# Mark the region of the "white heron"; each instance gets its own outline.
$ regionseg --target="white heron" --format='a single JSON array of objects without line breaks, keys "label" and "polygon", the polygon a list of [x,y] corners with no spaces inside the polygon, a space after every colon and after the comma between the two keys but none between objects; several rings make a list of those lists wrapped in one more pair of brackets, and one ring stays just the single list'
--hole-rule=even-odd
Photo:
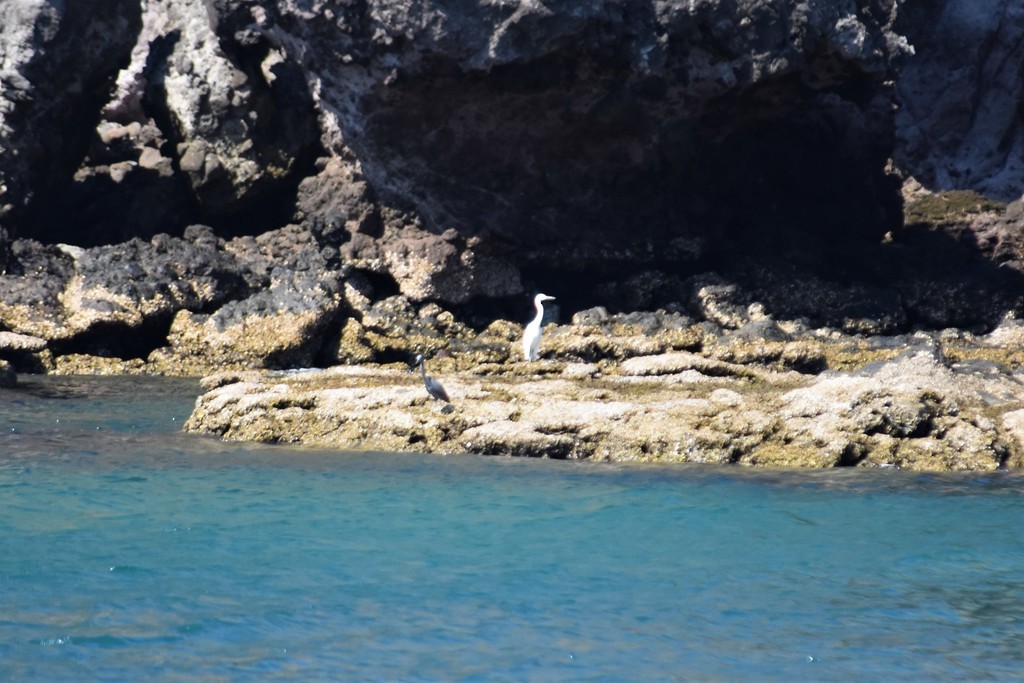
[{"label": "white heron", "polygon": [[536,314],[532,321],[526,326],[522,341],[524,358],[528,361],[534,361],[538,357],[544,311],[543,302],[556,299],[555,297],[540,293],[534,297],[534,305],[536,310]]},{"label": "white heron", "polygon": [[418,354],[415,361],[418,366],[426,389],[429,395],[433,398],[450,404],[450,399],[445,389],[439,381],[430,376],[425,373],[424,358],[423,354]]}]

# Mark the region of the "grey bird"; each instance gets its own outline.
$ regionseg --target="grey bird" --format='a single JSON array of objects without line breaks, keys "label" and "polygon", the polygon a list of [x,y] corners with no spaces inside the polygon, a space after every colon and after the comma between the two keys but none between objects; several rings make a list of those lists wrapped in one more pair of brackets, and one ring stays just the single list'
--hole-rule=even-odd
[{"label": "grey bird", "polygon": [[437,380],[426,374],[424,364],[425,360],[423,354],[418,354],[416,358],[415,363],[419,368],[425,387],[429,395],[433,398],[450,404],[450,399],[443,385]]}]

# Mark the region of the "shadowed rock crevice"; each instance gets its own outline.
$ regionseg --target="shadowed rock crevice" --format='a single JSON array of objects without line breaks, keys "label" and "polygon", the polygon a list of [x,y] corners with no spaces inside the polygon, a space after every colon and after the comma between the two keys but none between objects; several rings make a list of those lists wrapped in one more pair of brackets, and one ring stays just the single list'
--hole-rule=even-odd
[{"label": "shadowed rock crevice", "polygon": [[0,174],[0,220],[11,214],[5,223],[13,227],[13,236],[27,234],[43,236],[55,226],[47,221],[47,209],[64,200],[76,170],[88,148],[104,104],[119,70],[128,64],[133,42],[141,27],[140,5],[109,0],[84,0],[80,2],[53,4],[38,8],[9,8],[3,19],[16,25],[7,27],[13,33],[21,29],[32,32],[33,40],[9,45],[5,57],[15,70],[14,87],[7,95],[15,105],[0,108],[0,150],[7,172]]},{"label": "shadowed rock crevice", "polygon": [[842,451],[834,467],[854,467],[864,462],[868,455],[868,449],[861,444],[849,443]]},{"label": "shadowed rock crevice", "polygon": [[112,359],[128,360],[137,359],[145,360],[154,350],[166,346],[173,315],[157,315],[146,319],[139,325],[131,326],[114,322],[103,322],[94,324],[86,330],[67,339],[52,342],[49,346],[55,356],[72,355],[77,354]]},{"label": "shadowed rock crevice", "polygon": [[[171,7],[175,3],[152,3],[145,6],[141,28],[137,23],[125,38],[137,41],[133,53],[128,43],[120,60],[111,59],[104,84],[89,82],[84,109],[66,118],[81,134],[69,138],[54,157],[64,165],[42,181],[25,222],[41,240],[87,246],[114,244],[132,237],[148,238],[161,232],[179,236],[190,223],[201,222],[215,227],[221,236],[254,235],[281,227],[295,215],[299,182],[315,172],[314,161],[324,153],[312,95],[303,70],[260,33],[236,27],[226,17],[221,22],[201,4]],[[62,18],[61,31],[72,28],[73,12]],[[96,14],[125,14],[120,8]],[[65,86],[72,92],[81,85]],[[89,35],[76,37],[85,43]],[[46,155],[44,163],[56,163]]]},{"label": "shadowed rock crevice", "polygon": [[[243,117],[248,125],[230,136],[238,135],[243,146],[251,141],[250,155],[267,171],[240,196],[237,187],[225,177],[225,187],[218,187],[216,182],[197,190],[204,212],[202,220],[226,237],[260,234],[286,223],[295,215],[299,182],[315,173],[315,161],[326,153],[319,140],[320,129],[307,76],[299,64],[287,58],[279,46],[253,23],[251,13],[234,12],[221,17],[215,27],[222,52],[236,70],[235,80],[250,87]],[[215,107],[213,113],[224,120],[221,126],[230,129],[238,124],[232,119],[239,114],[219,111]]]}]

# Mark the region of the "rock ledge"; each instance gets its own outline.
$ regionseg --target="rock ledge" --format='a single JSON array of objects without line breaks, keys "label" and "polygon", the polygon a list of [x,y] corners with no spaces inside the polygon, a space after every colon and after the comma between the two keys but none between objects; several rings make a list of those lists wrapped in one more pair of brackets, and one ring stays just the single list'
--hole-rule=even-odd
[{"label": "rock ledge", "polygon": [[922,346],[848,372],[829,371],[816,375],[746,367],[682,351],[633,358],[627,363],[594,364],[548,360],[530,364],[510,362],[500,374],[491,367],[449,372],[443,362],[431,373],[443,382],[454,401],[450,411],[429,398],[419,378],[400,364],[291,372],[262,371],[222,373],[208,377],[186,429],[232,439],[368,450],[482,454],[613,461],[727,463],[774,467],[871,466],[933,471],[993,470],[1024,465],[1024,374],[989,362],[949,362],[938,349]]}]

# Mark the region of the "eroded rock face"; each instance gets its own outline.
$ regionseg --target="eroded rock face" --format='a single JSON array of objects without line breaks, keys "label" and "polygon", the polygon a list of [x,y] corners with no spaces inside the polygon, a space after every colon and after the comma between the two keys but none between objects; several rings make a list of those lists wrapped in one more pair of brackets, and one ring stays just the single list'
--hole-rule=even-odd
[{"label": "eroded rock face", "polygon": [[[572,274],[576,297],[593,296],[596,287],[619,308],[664,304],[659,283],[752,239],[772,246],[782,232],[831,241],[876,237],[900,222],[897,183],[884,167],[891,148],[891,81],[906,46],[892,30],[896,5],[892,0],[863,0],[849,7],[819,0],[790,5],[768,2],[544,3],[410,3],[393,0],[318,5],[290,2],[155,0],[122,12],[116,33],[121,72],[108,102],[77,101],[93,117],[75,122],[81,143],[61,156],[64,186],[46,202],[31,201],[26,188],[54,184],[19,177],[47,151],[26,146],[17,165],[0,160],[0,173],[21,183],[15,193],[26,207],[25,220],[10,223],[15,234],[87,247],[165,232],[176,236],[190,222],[210,223],[222,237],[265,232],[295,218],[327,246],[347,245],[346,256],[412,299],[460,306],[478,298],[507,299],[545,279]],[[39,118],[18,99],[7,99],[6,127],[23,116],[48,135],[57,122]],[[46,39],[10,31],[9,41],[24,46],[25,62],[45,59]],[[642,265],[653,277],[619,286],[620,274]],[[22,3],[40,23],[48,16],[40,6]],[[75,33],[84,51],[99,32]],[[30,87],[40,87],[15,64],[14,71]]]},{"label": "eroded rock face", "polygon": [[938,0],[934,2],[906,2],[900,9],[897,28],[914,46],[915,56],[907,60],[897,83],[900,107],[897,117],[898,141],[895,158],[900,167],[932,190],[973,190],[1008,203],[1024,195],[1024,126],[1020,114],[1024,93],[1020,75],[1024,65],[1024,52],[1019,48],[1024,36],[1024,7],[1012,0]]},{"label": "eroded rock face", "polygon": [[[11,115],[4,118],[27,169],[39,164],[61,165],[49,178],[26,172],[18,165],[0,164],[0,174],[21,183],[15,193],[26,202],[25,218],[34,237],[88,247],[167,232],[178,235],[187,223],[202,219],[229,235],[278,227],[291,217],[294,200],[287,199],[318,154],[318,128],[306,77],[278,49],[235,25],[206,3],[189,0],[157,0],[139,3],[76,3],[60,10],[21,10],[28,35],[10,43],[24,46],[24,65],[13,70],[26,92],[6,103]],[[61,108],[50,120],[40,116],[31,103],[51,100]],[[12,129],[25,119],[24,130],[48,142],[35,148],[21,140],[25,132]],[[253,227],[238,227],[238,220],[256,223]],[[38,30],[33,34],[29,21],[34,18]],[[37,61],[47,70],[31,70]],[[50,88],[65,90],[51,96]]]},{"label": "eroded rock face", "polygon": [[[322,89],[324,117],[338,133],[325,141],[328,148],[349,147],[383,202],[414,211],[428,230],[456,229],[463,237],[478,236],[493,250],[497,244],[517,263],[534,268],[584,270],[652,261],[686,262],[693,254],[680,235],[705,233],[712,215],[717,229],[732,233],[775,219],[793,229],[819,233],[823,226],[811,217],[850,194],[870,193],[873,197],[827,229],[833,236],[884,230],[898,223],[898,203],[884,204],[894,187],[883,172],[890,96],[882,82],[903,47],[889,28],[892,6],[865,2],[859,14],[843,12],[832,3],[807,3],[785,8],[768,3],[688,5],[672,2],[627,6],[616,3],[477,4],[456,12],[445,6],[372,3],[368,17],[344,13],[342,21],[349,33],[313,37],[344,57],[315,67],[325,84],[358,84]],[[781,168],[815,168],[803,177],[798,202]],[[854,70],[860,87],[847,91]],[[775,206],[778,216],[765,216],[764,206]],[[795,89],[810,93],[806,98],[791,98]]]},{"label": "eroded rock face", "polygon": [[110,0],[85,0],[81,2],[55,3],[32,0],[17,0],[0,4],[0,128],[0,221],[17,220],[30,208],[56,202],[68,186],[85,150],[107,93],[120,68],[125,65],[141,26],[141,5]]},{"label": "eroded rock face", "polygon": [[[833,266],[871,256],[850,256],[849,241],[873,240],[901,222],[897,178],[885,169],[889,157],[932,189],[968,186],[1004,200],[1019,196],[1021,137],[1017,120],[1020,12],[1012,2],[862,0],[856,3],[685,2],[409,3],[392,0],[352,3],[155,0],[135,5],[94,0],[64,6],[24,0],[4,4],[0,32],[5,58],[0,77],[0,204],[13,236],[87,247],[180,232],[192,222],[211,224],[222,237],[261,233],[296,220],[326,246],[348,245],[346,254],[414,300],[460,305],[476,298],[505,299],[569,274],[573,291],[562,294],[582,307],[604,302],[620,309],[655,307],[680,298],[674,290],[698,269],[719,268],[741,250]],[[884,305],[867,307],[883,329],[910,323]],[[898,84],[901,107],[894,141],[892,81]],[[855,285],[843,297],[864,299]]]}]

